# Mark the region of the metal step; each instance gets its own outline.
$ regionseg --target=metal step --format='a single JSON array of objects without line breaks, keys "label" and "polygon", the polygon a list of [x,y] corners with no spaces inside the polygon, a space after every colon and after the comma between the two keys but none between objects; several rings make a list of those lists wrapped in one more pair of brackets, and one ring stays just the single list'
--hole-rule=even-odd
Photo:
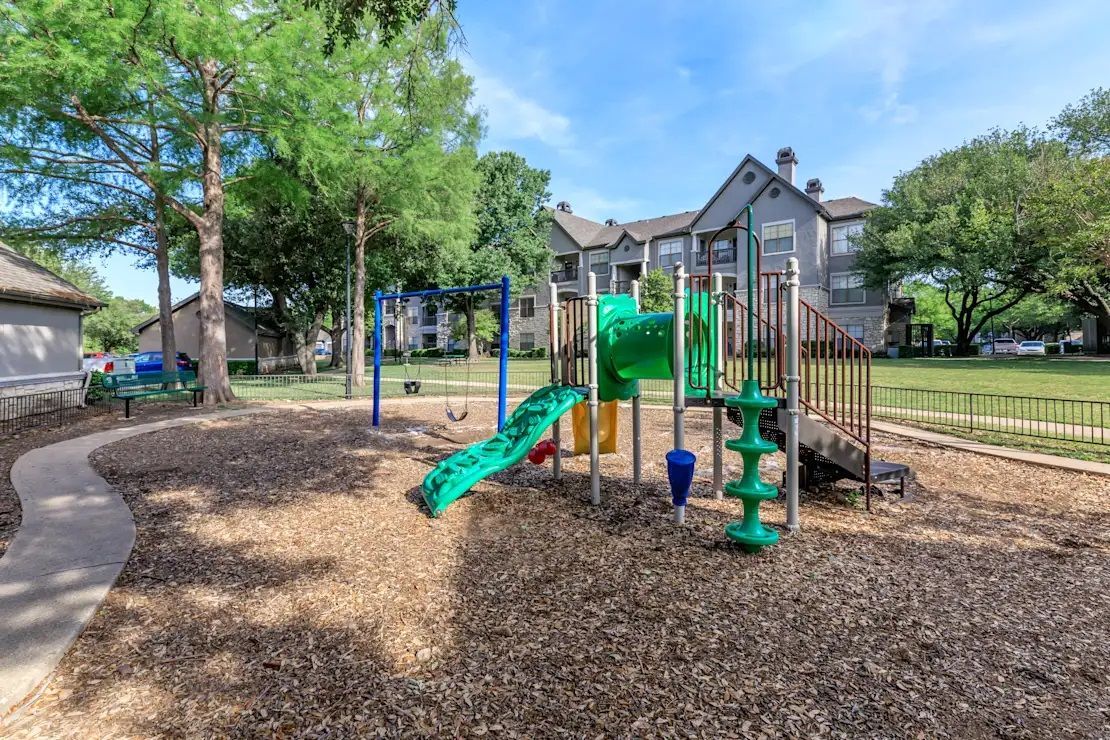
[{"label": "metal step", "polygon": [[[803,471],[803,486],[808,487],[844,479],[862,482],[866,480],[866,452],[848,439],[827,426],[803,413],[799,415],[799,456]],[[778,407],[764,410],[760,416],[760,430],[764,438],[775,442],[780,449],[785,451],[787,418],[784,399],[780,398]],[[876,483],[902,480],[909,472],[908,466],[887,461],[871,460],[871,482]],[[728,417],[733,423],[742,428],[743,422],[738,409],[728,409]]]}]

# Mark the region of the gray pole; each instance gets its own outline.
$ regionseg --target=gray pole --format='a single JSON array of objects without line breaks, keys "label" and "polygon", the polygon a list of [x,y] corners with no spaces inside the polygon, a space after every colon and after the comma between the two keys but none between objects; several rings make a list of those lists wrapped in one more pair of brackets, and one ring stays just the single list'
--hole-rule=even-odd
[{"label": "gray pole", "polygon": [[799,400],[800,366],[799,273],[797,258],[789,258],[787,262],[786,277],[787,296],[786,373],[785,379],[787,402],[786,459],[786,514],[788,531],[795,532],[800,529],[799,516]]},{"label": "gray pole", "polygon": [[[725,324],[722,275],[718,272],[712,275],[712,294],[710,299],[714,308],[714,318],[716,339],[715,344],[713,386],[713,396],[721,397],[723,389]],[[712,427],[713,461],[713,494],[715,499],[719,500],[723,499],[723,407],[714,404]]]},{"label": "gray pole", "polygon": [[[642,451],[641,394],[638,387],[637,393],[631,398],[632,406],[633,478],[634,485],[640,484],[642,475]],[[638,312],[640,308],[640,280],[632,280],[631,285],[631,294]]]},{"label": "gray pole", "polygon": [[346,346],[346,370],[345,397],[349,400],[352,396],[352,335],[351,324],[352,320],[351,295],[351,274],[350,247],[351,239],[347,239],[346,244],[346,319],[344,335]]},{"label": "gray pole", "polygon": [[598,362],[597,358],[598,304],[596,281],[596,274],[592,270],[587,275],[588,351],[588,397],[590,437],[589,444],[591,487],[591,503],[596,506],[601,504],[600,485],[598,422]]},{"label": "gray pole", "polygon": [[684,359],[685,351],[684,323],[685,319],[685,276],[683,264],[680,262],[675,264],[674,277],[675,290],[674,295],[673,341],[674,351],[672,366],[674,383],[673,390],[673,449],[684,449],[684,429],[685,393],[684,389],[685,373]]},{"label": "gray pole", "polygon": [[[552,362],[551,377],[553,385],[561,383],[561,349],[559,319],[558,291],[556,283],[552,282],[549,286],[550,344],[550,351]],[[562,476],[561,465],[561,427],[560,420],[556,419],[552,426],[552,437],[556,448],[553,458],[552,472],[555,480],[561,480]]]}]

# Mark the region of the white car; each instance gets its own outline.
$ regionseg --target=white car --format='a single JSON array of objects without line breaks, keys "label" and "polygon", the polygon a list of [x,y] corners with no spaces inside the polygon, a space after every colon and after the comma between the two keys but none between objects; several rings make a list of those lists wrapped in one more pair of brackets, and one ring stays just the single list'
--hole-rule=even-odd
[{"label": "white car", "polygon": [[1046,349],[1044,341],[1022,341],[1017,348],[1017,353],[1019,356],[1046,355]]},{"label": "white car", "polygon": [[1018,344],[1013,338],[999,338],[993,341],[993,348],[990,354],[1018,354]]}]

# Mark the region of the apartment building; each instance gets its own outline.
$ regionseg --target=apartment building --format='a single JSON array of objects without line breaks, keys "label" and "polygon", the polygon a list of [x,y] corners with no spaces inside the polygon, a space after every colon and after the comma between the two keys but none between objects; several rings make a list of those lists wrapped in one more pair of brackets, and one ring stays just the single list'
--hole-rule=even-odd
[{"label": "apartment building", "polygon": [[[574,214],[572,204],[562,200],[555,208],[550,242],[553,258],[550,280],[558,285],[559,300],[586,293],[586,273],[595,272],[600,292],[628,292],[631,282],[657,266],[669,272],[681,260],[689,274],[704,271],[712,249],[714,271],[722,273],[726,289],[746,286],[746,235],[731,228],[718,235],[713,244],[706,243],[722,228],[732,222],[748,202],[754,205],[756,234],[760,237],[762,270],[783,270],[789,257],[799,259],[802,297],[876,352],[903,341],[904,325],[912,316],[912,301],[901,297],[897,287],[889,290],[866,289],[855,267],[855,253],[849,237],[862,229],[866,213],[876,205],[855,196],[824,200],[821,179],[810,178],[801,189],[796,183],[798,159],[790,146],[778,150],[773,170],[749,153],[699,209],[625,223],[609,220],[602,224]],[[510,342],[514,349],[548,345],[548,288],[544,285],[526,289],[511,309]],[[447,346],[452,318],[411,305],[407,307],[411,332],[401,347]],[[397,336],[386,326],[385,347],[397,346],[390,338]]]}]

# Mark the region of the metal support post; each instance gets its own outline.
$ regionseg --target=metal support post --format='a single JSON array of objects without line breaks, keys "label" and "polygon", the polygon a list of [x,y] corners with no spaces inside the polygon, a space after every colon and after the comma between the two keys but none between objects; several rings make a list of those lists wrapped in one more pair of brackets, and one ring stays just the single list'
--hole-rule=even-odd
[{"label": "metal support post", "polygon": [[[372,392],[373,396],[372,425],[375,430],[380,429],[380,402],[382,343],[382,315],[383,305],[382,294],[381,290],[376,290],[374,296],[374,334],[373,377]],[[350,390],[350,366],[348,365],[347,377],[348,381],[348,398]]]},{"label": "metal support post", "polygon": [[[633,456],[633,485],[639,485],[642,477],[642,444],[641,393],[638,384],[636,394],[631,398],[632,408],[632,434]],[[632,280],[631,285],[631,294],[638,312],[640,308],[640,284],[639,280]]]},{"label": "metal support post", "polygon": [[588,352],[588,400],[590,436],[589,441],[591,487],[591,503],[596,506],[601,504],[599,456],[599,414],[597,339],[598,329],[598,301],[596,279],[596,274],[591,271],[587,275]]},{"label": "metal support post", "polygon": [[[724,368],[724,346],[725,324],[722,274],[714,273],[712,277],[712,293],[710,297],[714,326],[714,372],[712,384],[713,396],[720,397],[723,390]],[[723,471],[723,407],[714,404],[713,409],[712,435],[713,453],[713,497],[718,500],[723,499],[724,490]]]},{"label": "metal support post", "polygon": [[[553,384],[559,384],[563,381],[560,376],[561,370],[561,359],[560,322],[558,296],[558,289],[556,283],[552,282],[549,286],[550,346],[550,354],[552,362],[551,371],[551,379]],[[552,436],[555,446],[555,451],[552,462],[552,472],[555,480],[561,480],[562,476],[561,461],[561,420],[557,418],[552,425]]]},{"label": "metal support post", "polygon": [[346,242],[346,313],[343,337],[347,348],[345,354],[346,366],[345,398],[349,400],[352,396],[352,337],[351,278],[350,238]]},{"label": "metal support post", "polygon": [[674,306],[673,333],[674,354],[672,363],[674,383],[673,390],[673,449],[684,449],[685,376],[685,274],[684,267],[680,261],[674,267]]},{"label": "metal support post", "polygon": [[786,277],[787,299],[787,315],[785,384],[787,405],[786,456],[786,514],[788,531],[795,532],[800,529],[799,516],[799,410],[800,359],[799,278],[798,259],[792,258],[787,260]]},{"label": "metal support post", "polygon": [[499,366],[498,417],[497,432],[503,431],[505,425],[507,409],[507,392],[510,319],[509,315],[510,295],[510,278],[503,274],[500,285],[500,343]]}]

